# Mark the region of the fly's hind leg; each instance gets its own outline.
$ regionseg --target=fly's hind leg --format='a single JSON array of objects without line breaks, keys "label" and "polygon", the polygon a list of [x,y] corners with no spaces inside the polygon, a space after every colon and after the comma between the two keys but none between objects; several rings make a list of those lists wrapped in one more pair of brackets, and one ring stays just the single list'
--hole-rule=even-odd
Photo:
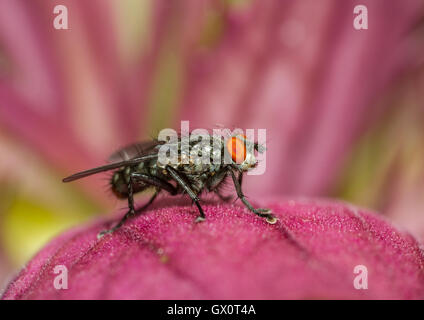
[{"label": "fly's hind leg", "polygon": [[[162,189],[168,191],[170,194],[175,195],[177,191],[174,186],[167,182],[155,177],[150,176],[143,174],[136,173],[132,173],[129,180],[128,187],[128,204],[129,210],[122,218],[113,228],[103,231],[98,234],[98,238],[100,238],[106,234],[111,233],[120,228],[124,224],[126,220],[133,216],[142,212],[148,208],[154,201],[159,193]],[[156,191],[147,203],[141,207],[137,209],[134,208],[133,191],[133,183],[138,180],[144,182],[152,186],[156,187]]]},{"label": "fly's hind leg", "polygon": [[241,182],[240,176],[238,179],[236,176],[233,171],[234,170],[230,170],[230,172],[237,194],[237,195],[246,207],[251,211],[260,217],[266,218],[266,221],[271,224],[272,224],[276,223],[277,219],[277,218],[273,216],[270,212],[272,212],[268,209],[256,208],[254,208],[246,198],[243,193],[241,187],[240,180]]},{"label": "fly's hind leg", "polygon": [[114,227],[110,229],[106,230],[103,231],[98,234],[98,238],[100,238],[106,234],[111,233],[120,228],[129,218],[138,214],[147,209],[153,202],[157,196],[159,192],[160,191],[156,190],[152,197],[149,200],[146,204],[141,207],[137,209],[133,207],[128,210],[128,211]]},{"label": "fly's hind leg", "polygon": [[[128,211],[124,216],[113,228],[106,230],[100,232],[97,237],[99,239],[105,235],[106,234],[111,233],[120,228],[128,218],[135,215],[134,203],[133,194],[133,180],[131,176],[130,176],[127,187],[128,189],[128,206],[129,210]],[[157,194],[157,192],[155,192],[155,193],[149,201],[148,204],[152,203],[155,198],[156,198]]]}]

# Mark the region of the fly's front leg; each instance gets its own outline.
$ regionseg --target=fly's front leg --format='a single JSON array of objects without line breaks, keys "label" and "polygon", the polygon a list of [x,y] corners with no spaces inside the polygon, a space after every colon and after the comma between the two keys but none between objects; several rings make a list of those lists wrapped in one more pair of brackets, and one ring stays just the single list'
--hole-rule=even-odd
[{"label": "fly's front leg", "polygon": [[205,220],[205,215],[201,206],[200,207],[199,199],[196,194],[184,180],[175,169],[169,166],[166,166],[166,170],[170,175],[178,184],[180,186],[185,190],[197,207],[199,212],[199,216],[197,217],[195,221],[197,222],[201,222]]},{"label": "fly's front leg", "polygon": [[261,217],[265,218],[268,223],[272,224],[276,223],[277,219],[276,217],[275,217],[271,214],[269,209],[255,208],[250,204],[244,195],[241,188],[241,183],[240,185],[241,178],[240,176],[237,178],[232,169],[230,172],[237,194],[237,195],[246,207],[251,211],[257,215]]},{"label": "fly's front leg", "polygon": [[238,182],[240,186],[241,189],[243,178],[243,174],[244,173],[240,172],[239,171]]}]

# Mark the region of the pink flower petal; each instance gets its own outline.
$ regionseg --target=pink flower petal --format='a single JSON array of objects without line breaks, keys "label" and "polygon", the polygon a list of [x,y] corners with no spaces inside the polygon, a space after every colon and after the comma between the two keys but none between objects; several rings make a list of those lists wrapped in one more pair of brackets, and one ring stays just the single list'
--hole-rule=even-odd
[{"label": "pink flower petal", "polygon": [[[51,242],[25,267],[4,293],[2,299],[238,299],[325,298],[354,298],[381,299],[385,298],[424,299],[424,254],[418,242],[412,236],[400,232],[374,214],[340,202],[303,200],[299,201],[269,201],[265,203],[280,219],[272,226],[239,206],[223,205],[204,205],[207,221],[198,225],[194,223],[197,208],[190,206],[173,206],[153,209],[127,223],[120,231],[97,240],[96,234],[110,224],[102,221],[91,226],[69,231]],[[53,269],[58,265],[65,265],[69,271],[68,290],[56,290],[53,285],[55,275]],[[356,265],[365,265],[368,270],[368,290],[358,290],[354,288],[353,281],[357,275],[353,271]]]}]

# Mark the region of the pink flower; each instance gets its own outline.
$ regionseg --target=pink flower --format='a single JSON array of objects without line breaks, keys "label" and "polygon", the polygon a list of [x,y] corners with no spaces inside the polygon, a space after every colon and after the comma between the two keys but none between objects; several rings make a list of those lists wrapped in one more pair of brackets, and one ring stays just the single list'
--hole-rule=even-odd
[{"label": "pink flower", "polygon": [[[111,222],[100,221],[90,226],[72,230],[54,240],[32,259],[8,287],[3,295],[4,299],[257,299],[305,298],[424,299],[424,254],[420,245],[413,237],[397,230],[375,214],[343,203],[323,200],[301,200],[297,201],[268,201],[261,204],[270,207],[280,220],[273,226],[238,206],[209,204],[204,206],[207,219],[204,223],[198,224],[193,223],[196,212],[194,207],[181,205],[155,208],[129,222],[120,231],[97,240],[96,236],[99,231],[109,226]],[[53,284],[57,275],[53,271],[56,265],[65,265],[68,271],[68,289],[56,290]],[[355,290],[354,283],[355,277],[354,268],[359,265],[365,266],[367,270],[368,289]]]}]

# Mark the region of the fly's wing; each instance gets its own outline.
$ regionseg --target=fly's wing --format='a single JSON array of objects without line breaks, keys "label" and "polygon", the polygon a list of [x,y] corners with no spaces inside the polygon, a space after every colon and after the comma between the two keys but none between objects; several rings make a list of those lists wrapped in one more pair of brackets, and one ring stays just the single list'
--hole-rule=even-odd
[{"label": "fly's wing", "polygon": [[135,165],[141,162],[152,160],[157,158],[157,154],[150,154],[143,156],[132,159],[127,160],[114,163],[90,169],[85,171],[79,172],[63,179],[62,181],[64,182],[68,182],[72,181],[91,175],[98,173],[115,169],[126,166]]},{"label": "fly's wing", "polygon": [[126,166],[138,164],[138,163],[158,158],[157,157],[158,150],[155,147],[164,143],[164,142],[154,140],[148,141],[132,144],[119,150],[113,154],[109,158],[110,164],[91,169],[77,173],[63,179],[63,182],[68,182],[72,181],[98,173],[115,169]]},{"label": "fly's wing", "polygon": [[114,163],[119,161],[123,161],[132,159],[140,157],[149,154],[153,154],[158,152],[156,147],[165,143],[157,140],[150,140],[152,141],[147,141],[136,143],[126,146],[112,154],[109,158],[109,162]]}]

